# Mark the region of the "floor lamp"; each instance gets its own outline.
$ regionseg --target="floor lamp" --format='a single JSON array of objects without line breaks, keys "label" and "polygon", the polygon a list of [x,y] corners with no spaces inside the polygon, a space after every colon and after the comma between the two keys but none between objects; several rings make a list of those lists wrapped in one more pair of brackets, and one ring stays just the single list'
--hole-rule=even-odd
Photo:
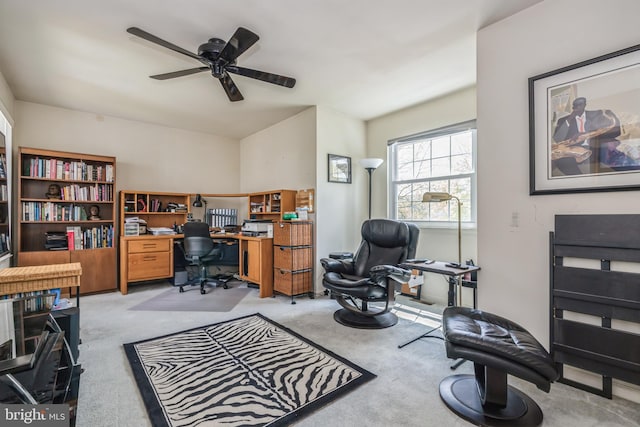
[{"label": "floor lamp", "polygon": [[[449,193],[443,192],[425,192],[423,196],[422,202],[427,203],[449,201],[454,198],[457,202],[458,219],[457,220],[458,224],[457,229],[458,233],[457,237],[458,253],[458,261],[457,259],[458,266],[462,266],[461,247],[461,209],[462,203],[459,198]],[[462,279],[458,278],[458,303],[459,307],[462,303],[461,286],[461,280]]]},{"label": "floor lamp", "polygon": [[369,178],[368,203],[368,214],[369,220],[371,217],[371,210],[372,188],[372,173],[383,163],[383,159],[375,158],[365,158],[360,160],[360,164],[367,170]]}]

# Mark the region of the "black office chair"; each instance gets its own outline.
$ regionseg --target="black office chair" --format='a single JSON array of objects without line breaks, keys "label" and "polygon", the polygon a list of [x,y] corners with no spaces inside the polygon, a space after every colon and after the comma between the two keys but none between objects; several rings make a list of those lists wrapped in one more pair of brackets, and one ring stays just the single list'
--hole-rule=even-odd
[{"label": "black office chair", "polygon": [[183,286],[199,284],[201,294],[206,294],[205,285],[209,284],[218,285],[222,282],[224,289],[228,288],[227,282],[208,275],[208,267],[219,263],[223,256],[223,251],[221,247],[214,242],[210,235],[208,224],[203,222],[186,222],[184,226],[183,250],[185,259],[192,265],[197,266],[198,270],[197,282],[190,281],[186,284],[180,286],[180,292],[184,292]]},{"label": "black office chair", "polygon": [[43,331],[38,345],[33,356],[35,360],[31,367],[14,374],[0,375],[0,402],[7,404],[38,404],[53,403],[57,393],[59,367],[64,347],[64,333]]},{"label": "black office chair", "polygon": [[388,219],[371,219],[364,222],[361,227],[362,241],[353,258],[345,259],[324,258],[320,260],[324,269],[323,286],[329,290],[343,308],[334,313],[334,319],[341,324],[352,327],[372,329],[391,327],[396,324],[398,320],[396,315],[390,312],[394,302],[396,287],[409,279],[410,271],[395,267],[406,260],[415,256],[419,233],[419,229],[415,225]]}]

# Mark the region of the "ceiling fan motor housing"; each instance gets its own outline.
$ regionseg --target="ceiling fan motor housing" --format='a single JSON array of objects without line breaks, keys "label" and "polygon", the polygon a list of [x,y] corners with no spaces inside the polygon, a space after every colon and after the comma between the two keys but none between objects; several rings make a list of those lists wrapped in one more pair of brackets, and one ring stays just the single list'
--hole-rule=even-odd
[{"label": "ceiling fan motor housing", "polygon": [[198,53],[199,56],[202,56],[208,59],[213,60],[217,59],[220,53],[225,46],[226,42],[220,39],[216,38],[211,38],[208,42],[203,44],[199,46]]}]

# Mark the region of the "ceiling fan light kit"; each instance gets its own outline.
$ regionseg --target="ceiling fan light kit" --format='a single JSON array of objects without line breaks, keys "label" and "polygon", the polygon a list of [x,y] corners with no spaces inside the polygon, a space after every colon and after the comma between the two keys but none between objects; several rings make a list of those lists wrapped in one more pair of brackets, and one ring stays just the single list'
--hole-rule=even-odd
[{"label": "ceiling fan light kit", "polygon": [[207,42],[199,46],[197,55],[136,27],[129,27],[126,32],[141,38],[197,60],[205,66],[150,76],[152,78],[158,80],[165,80],[189,75],[209,70],[213,76],[219,80],[230,101],[240,101],[244,98],[228,73],[232,73],[292,89],[297,81],[293,78],[237,66],[236,62],[237,58],[259,40],[259,36],[246,28],[239,27],[228,42],[217,38],[212,38]]}]

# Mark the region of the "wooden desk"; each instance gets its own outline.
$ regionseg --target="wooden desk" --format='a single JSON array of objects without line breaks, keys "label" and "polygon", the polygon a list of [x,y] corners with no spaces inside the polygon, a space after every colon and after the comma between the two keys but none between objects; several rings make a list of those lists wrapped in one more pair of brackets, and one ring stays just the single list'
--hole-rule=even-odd
[{"label": "wooden desk", "polygon": [[[174,256],[173,249],[175,240],[185,238],[181,233],[173,235],[158,235],[120,236],[120,290],[123,295],[128,294],[128,283],[172,278],[174,274]],[[273,239],[268,237],[255,237],[229,233],[213,233],[210,237],[224,239],[234,239],[239,241],[239,264],[240,278],[249,282],[257,284],[260,290],[260,298],[273,296]]]}]

